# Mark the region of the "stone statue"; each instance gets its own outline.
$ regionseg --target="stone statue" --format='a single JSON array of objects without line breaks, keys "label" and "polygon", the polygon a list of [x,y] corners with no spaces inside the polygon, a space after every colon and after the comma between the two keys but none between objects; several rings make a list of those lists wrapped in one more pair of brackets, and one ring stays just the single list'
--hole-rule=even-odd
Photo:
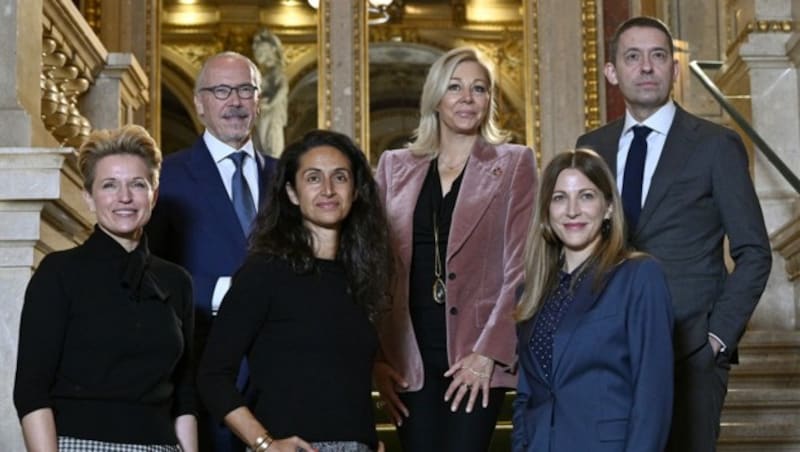
[{"label": "stone statue", "polygon": [[284,147],[284,128],[287,122],[288,94],[288,84],[283,72],[284,62],[284,56],[281,42],[278,37],[266,28],[263,28],[255,34],[252,45],[254,60],[262,75],[262,80],[259,92],[259,115],[256,125],[255,141],[262,151],[275,157],[279,156]]}]

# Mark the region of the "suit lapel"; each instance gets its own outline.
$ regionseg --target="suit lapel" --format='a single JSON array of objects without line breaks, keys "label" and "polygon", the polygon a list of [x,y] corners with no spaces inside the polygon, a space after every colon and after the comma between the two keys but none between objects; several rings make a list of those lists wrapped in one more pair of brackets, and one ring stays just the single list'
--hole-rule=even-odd
[{"label": "suit lapel", "polygon": [[556,375],[558,371],[558,367],[565,353],[569,343],[582,319],[584,313],[590,309],[598,300],[602,292],[592,293],[594,272],[591,272],[585,276],[584,280],[579,286],[574,298],[553,336],[553,340],[552,375]]},{"label": "suit lapel", "polygon": [[409,152],[402,157],[403,161],[395,163],[392,167],[392,193],[387,193],[387,198],[391,207],[387,207],[387,212],[398,212],[399,214],[391,218],[396,227],[397,234],[403,235],[396,241],[401,245],[397,251],[398,257],[406,268],[410,268],[413,239],[413,228],[414,212],[419,195],[426,176],[430,160],[429,158],[415,156]]},{"label": "suit lapel", "polygon": [[451,223],[447,252],[447,261],[459,251],[473,231],[496,195],[498,187],[503,178],[503,173],[509,171],[507,154],[499,155],[494,147],[480,139],[478,139],[468,161],[456,202]]},{"label": "suit lapel", "polygon": [[206,204],[213,212],[213,216],[218,224],[226,231],[228,237],[235,243],[236,249],[244,249],[246,238],[239,223],[232,203],[226,191],[215,163],[202,138],[195,143],[191,157],[187,162],[187,170],[196,187],[196,193],[205,195]]},{"label": "suit lapel", "polygon": [[595,146],[589,146],[602,156],[608,165],[614,177],[617,178],[617,156],[619,148],[619,141],[621,137],[624,122],[621,118],[612,123],[606,128],[604,133],[598,134],[598,140]]},{"label": "suit lapel", "polygon": [[688,115],[678,106],[660,157],[651,181],[649,190],[636,229],[637,234],[641,232],[657,209],[672,183],[676,180],[676,175],[681,173],[683,168],[690,160],[692,148],[689,143],[691,133]]}]

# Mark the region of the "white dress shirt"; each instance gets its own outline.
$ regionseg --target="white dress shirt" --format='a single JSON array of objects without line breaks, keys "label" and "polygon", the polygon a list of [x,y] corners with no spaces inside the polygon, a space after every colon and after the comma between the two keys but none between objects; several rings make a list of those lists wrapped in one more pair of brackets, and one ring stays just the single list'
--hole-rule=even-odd
[{"label": "white dress shirt", "polygon": [[[228,155],[241,150],[250,157],[243,160],[243,172],[256,208],[259,204],[258,165],[252,140],[248,140],[241,149],[236,149],[222,142],[206,130],[202,137],[215,163],[228,196],[232,200],[231,180],[236,168],[234,163]],[[220,276],[215,285],[211,302],[212,313],[216,314],[223,299],[231,284],[231,276]]]},{"label": "white dress shirt", "polygon": [[619,141],[617,157],[617,183],[620,193],[623,189],[625,166],[632,141],[634,136],[633,126],[642,125],[652,129],[647,138],[647,150],[642,183],[642,193],[641,200],[643,208],[650,187],[651,181],[665,144],[666,137],[673,121],[676,111],[676,107],[672,100],[669,101],[649,117],[642,123],[637,122],[626,109],[623,131]]}]

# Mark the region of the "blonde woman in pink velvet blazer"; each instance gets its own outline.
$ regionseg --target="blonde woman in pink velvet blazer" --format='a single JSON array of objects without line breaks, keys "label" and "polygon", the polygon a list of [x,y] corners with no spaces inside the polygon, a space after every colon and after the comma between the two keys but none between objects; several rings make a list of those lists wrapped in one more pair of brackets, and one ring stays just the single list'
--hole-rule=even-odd
[{"label": "blonde woman in pink velvet blazer", "polygon": [[457,48],[445,54],[432,65],[423,88],[420,123],[410,148],[384,152],[379,162],[376,177],[390,222],[391,237],[397,258],[395,280],[391,288],[392,307],[379,326],[381,352],[373,373],[385,407],[396,423],[404,451],[487,451],[506,389],[515,387],[515,293],[523,279],[523,247],[530,222],[537,184],[534,155],[530,148],[506,143],[506,134],[495,125],[494,79],[490,64],[473,48]]}]

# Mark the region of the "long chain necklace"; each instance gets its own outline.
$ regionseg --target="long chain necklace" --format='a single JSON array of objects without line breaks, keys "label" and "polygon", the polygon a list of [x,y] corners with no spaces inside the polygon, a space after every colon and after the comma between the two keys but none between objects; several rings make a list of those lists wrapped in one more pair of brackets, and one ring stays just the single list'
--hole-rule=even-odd
[{"label": "long chain necklace", "polygon": [[438,304],[444,304],[446,297],[446,286],[442,277],[443,275],[443,266],[440,254],[439,243],[438,224],[436,212],[434,209],[433,216],[434,248],[435,248],[434,275],[435,276],[432,288],[432,292],[433,300]]}]

